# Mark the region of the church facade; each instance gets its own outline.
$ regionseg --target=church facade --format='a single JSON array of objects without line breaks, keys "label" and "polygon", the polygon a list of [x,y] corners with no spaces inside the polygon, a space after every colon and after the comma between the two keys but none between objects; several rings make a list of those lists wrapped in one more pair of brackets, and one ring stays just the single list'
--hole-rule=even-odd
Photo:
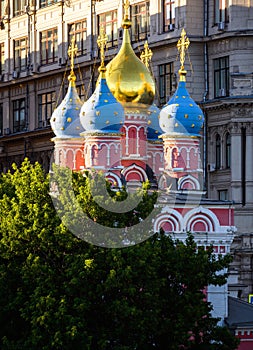
[{"label": "church facade", "polygon": [[[190,41],[183,29],[177,46],[180,57],[179,82],[175,92],[162,109],[153,104],[156,92],[155,85],[149,66],[150,51],[147,45],[143,52],[141,61],[135,54],[131,44],[130,35],[131,22],[128,14],[129,4],[126,0],[124,18],[122,23],[123,39],[120,50],[106,66],[104,58],[106,37],[103,32],[98,39],[101,55],[101,62],[96,88],[88,100],[82,103],[76,89],[76,77],[74,71],[74,55],[77,49],[73,40],[69,52],[72,61],[67,94],[53,113],[50,120],[55,137],[52,139],[54,143],[55,163],[61,166],[66,166],[75,171],[92,170],[102,171],[113,187],[118,189],[125,185],[129,189],[135,188],[148,180],[153,188],[157,188],[161,193],[156,204],[160,213],[153,219],[153,231],[157,233],[161,228],[168,233],[173,233],[174,237],[184,241],[189,231],[194,233],[198,245],[207,249],[212,245],[216,254],[229,254],[235,230],[234,221],[234,210],[231,202],[206,199],[203,189],[203,170],[200,144],[204,122],[204,113],[191,97],[187,89],[185,62],[185,57]],[[220,317],[223,322],[228,315],[228,284],[221,287],[208,286],[208,299],[214,305],[214,317]]]},{"label": "church facade", "polygon": [[[204,186],[209,198],[233,201],[235,223],[237,234],[231,247],[234,258],[230,273],[233,278],[229,286],[234,290],[233,295],[246,301],[253,292],[253,258],[252,151],[253,138],[252,125],[253,68],[252,61],[253,47],[252,34],[253,0],[210,1],[148,0],[130,0],[130,16],[133,24],[131,28],[131,40],[134,51],[139,57],[147,39],[153,54],[150,66],[156,87],[155,102],[160,109],[174,93],[177,86],[177,74],[180,64],[176,43],[184,26],[191,41],[190,58],[185,61],[187,72],[187,88],[194,100],[200,104],[205,116],[205,120],[201,145],[204,182]],[[6,172],[14,162],[19,166],[24,158],[28,157],[32,162],[39,161],[47,172],[54,146],[51,140],[54,135],[50,126],[50,117],[58,103],[65,95],[68,88],[65,77],[68,72],[68,57],[67,52],[72,36],[75,36],[78,49],[76,63],[76,88],[82,101],[86,101],[94,91],[98,73],[97,67],[100,63],[99,50],[96,40],[103,27],[108,36],[108,41],[105,56],[106,64],[114,57],[122,43],[123,33],[121,26],[123,10],[123,1],[75,0],[64,1],[54,0],[11,1],[7,0],[0,3],[0,171]],[[150,150],[152,145],[155,156],[156,162],[160,162],[161,153],[154,150],[164,147],[158,142],[148,142]],[[138,132],[138,128],[130,132]]]}]

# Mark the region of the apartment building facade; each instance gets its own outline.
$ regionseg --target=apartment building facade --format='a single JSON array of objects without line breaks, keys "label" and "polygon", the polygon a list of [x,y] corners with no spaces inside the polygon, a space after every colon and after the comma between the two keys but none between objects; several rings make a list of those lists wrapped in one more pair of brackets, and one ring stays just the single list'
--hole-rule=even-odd
[{"label": "apartment building facade", "polygon": [[[130,9],[132,25],[131,35],[132,45],[138,55],[142,52],[146,41],[153,53],[150,67],[156,83],[156,104],[161,108],[177,88],[177,74],[180,64],[176,44],[184,27],[191,42],[185,65],[187,72],[187,86],[192,98],[200,104],[205,114],[206,122],[203,134],[203,141],[205,177],[206,188],[209,198],[234,201],[235,211],[235,224],[238,229],[238,237],[234,243],[234,261],[231,272],[234,273],[234,293],[245,299],[253,292],[253,156],[252,99],[253,93],[253,0],[155,0],[143,1],[131,0]],[[68,82],[65,78],[69,73],[68,50],[70,40],[74,35],[78,49],[75,62],[76,85],[82,101],[86,100],[94,89],[97,76],[97,68],[100,62],[96,38],[104,27],[108,40],[105,59],[107,64],[116,54],[122,41],[123,0],[70,0],[66,1],[48,0],[1,0],[0,8],[0,171],[7,171],[13,162],[20,164],[26,155],[33,161],[38,160],[48,171],[53,150],[52,133],[49,121],[52,114],[66,92]]]}]

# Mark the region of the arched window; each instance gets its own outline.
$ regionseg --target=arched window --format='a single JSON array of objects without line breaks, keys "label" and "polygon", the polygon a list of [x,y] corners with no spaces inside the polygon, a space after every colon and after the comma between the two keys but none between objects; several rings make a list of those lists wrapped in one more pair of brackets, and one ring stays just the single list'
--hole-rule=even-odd
[{"label": "arched window", "polygon": [[215,165],[216,169],[220,169],[221,167],[221,140],[220,135],[217,134],[216,137],[215,154],[216,158]]},{"label": "arched window", "polygon": [[225,151],[226,159],[226,168],[230,168],[231,164],[231,136],[228,132],[226,135],[226,140],[225,138],[226,142],[225,147],[226,147]]}]

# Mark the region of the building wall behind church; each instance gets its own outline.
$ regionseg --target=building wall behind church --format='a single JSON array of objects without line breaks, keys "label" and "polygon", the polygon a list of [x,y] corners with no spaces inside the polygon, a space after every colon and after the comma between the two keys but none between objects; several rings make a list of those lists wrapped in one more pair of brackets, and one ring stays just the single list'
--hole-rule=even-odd
[{"label": "building wall behind church", "polygon": [[[240,234],[253,235],[253,166],[252,159],[253,137],[252,121],[253,69],[253,2],[242,0],[219,1],[181,0],[170,1],[172,7],[165,17],[165,1],[159,0],[141,1],[133,0],[129,3],[139,11],[145,9],[141,16],[144,27],[134,32],[132,45],[139,56],[147,39],[153,54],[151,67],[157,87],[156,104],[161,107],[175,91],[180,64],[176,44],[184,27],[191,42],[185,63],[187,71],[187,87],[193,99],[202,105],[206,119],[206,125],[203,131],[203,140],[205,176],[206,189],[209,197],[235,201],[235,223]],[[20,164],[25,155],[33,161],[39,160],[48,171],[53,147],[51,140],[53,134],[49,125],[50,114],[59,103],[66,92],[67,85],[68,63],[67,50],[69,43],[68,29],[70,24],[87,21],[86,38],[83,42],[81,55],[76,58],[75,67],[78,88],[83,101],[90,95],[95,86],[99,61],[96,41],[103,14],[111,15],[111,11],[117,11],[116,30],[112,42],[108,44],[106,55],[106,63],[117,53],[122,39],[120,27],[123,11],[122,1],[71,0],[69,8],[63,1],[48,1],[48,6],[39,9],[39,1],[34,1],[35,6],[25,7],[15,14],[11,2],[9,11],[1,12],[0,25],[0,171],[6,171],[14,161]],[[48,57],[44,55],[42,33],[48,45],[52,29],[56,29],[57,35],[49,46]],[[253,291],[252,278],[247,280],[247,293]],[[163,77],[167,82],[164,86],[166,95],[161,97]],[[163,69],[171,70],[165,77]],[[218,2],[222,8],[215,7]]]}]

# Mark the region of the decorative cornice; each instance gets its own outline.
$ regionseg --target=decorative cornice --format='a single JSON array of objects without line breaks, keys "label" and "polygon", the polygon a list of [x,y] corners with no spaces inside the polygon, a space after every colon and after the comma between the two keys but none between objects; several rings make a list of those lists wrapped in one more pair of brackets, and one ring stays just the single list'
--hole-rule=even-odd
[{"label": "decorative cornice", "polygon": [[31,131],[27,131],[16,133],[11,134],[7,135],[2,135],[4,136],[0,137],[0,141],[4,143],[7,142],[11,142],[19,140],[27,139],[27,138],[46,137],[53,136],[54,134],[51,128],[49,126],[47,129],[43,128],[44,129],[39,129]]},{"label": "decorative cornice", "polygon": [[248,110],[252,110],[253,104],[253,100],[252,96],[243,97],[239,96],[237,96],[232,97],[227,97],[216,99],[208,100],[205,102],[201,102],[200,107],[205,111],[210,111],[215,110],[213,111],[220,110],[226,110],[231,109],[236,107],[240,108],[244,108],[246,107],[250,109]]},{"label": "decorative cornice", "polygon": [[158,137],[164,140],[171,139],[183,140],[186,139],[193,139],[197,140],[202,138],[201,134],[200,136],[199,136],[183,134],[178,134],[174,133],[176,134],[163,134]]},{"label": "decorative cornice", "polygon": [[106,136],[113,137],[111,136],[118,137],[122,136],[125,134],[120,132],[119,133],[109,132],[105,133],[101,132],[84,132],[80,134],[81,136],[85,138],[87,137],[94,136],[94,137],[97,136]]},{"label": "decorative cornice", "polygon": [[161,141],[159,140],[147,140],[148,143],[153,144],[157,144],[162,145],[163,143],[161,139]]}]

